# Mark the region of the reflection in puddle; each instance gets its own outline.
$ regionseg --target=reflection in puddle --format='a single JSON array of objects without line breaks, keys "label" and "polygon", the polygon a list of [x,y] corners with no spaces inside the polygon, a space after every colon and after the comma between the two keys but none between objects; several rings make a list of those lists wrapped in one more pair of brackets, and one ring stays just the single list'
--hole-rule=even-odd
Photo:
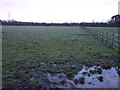
[{"label": "reflection in puddle", "polygon": [[46,63],[42,61],[38,63],[41,65],[46,66]]},{"label": "reflection in puddle", "polygon": [[74,77],[69,79],[67,74],[66,76],[64,73],[60,73],[52,76],[49,72],[47,75],[48,80],[51,82],[51,87],[66,88],[118,88],[118,75],[116,70],[118,69],[114,67],[112,67],[109,69],[103,69],[102,67],[98,66],[94,66],[89,68],[85,66],[83,66],[83,69],[77,73],[77,74],[73,76]]}]

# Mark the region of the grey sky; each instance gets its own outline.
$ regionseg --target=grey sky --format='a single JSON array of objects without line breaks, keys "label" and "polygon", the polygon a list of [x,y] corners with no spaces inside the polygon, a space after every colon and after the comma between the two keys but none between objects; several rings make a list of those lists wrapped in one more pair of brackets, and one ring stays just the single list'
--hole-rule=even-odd
[{"label": "grey sky", "polygon": [[120,1],[120,0],[0,0],[0,19],[4,20],[8,20],[8,13],[10,12],[11,16],[10,14],[11,19],[14,19],[20,21],[25,21],[42,22],[91,22],[92,20],[97,21],[105,21],[109,19],[114,15],[118,14],[118,1]]}]

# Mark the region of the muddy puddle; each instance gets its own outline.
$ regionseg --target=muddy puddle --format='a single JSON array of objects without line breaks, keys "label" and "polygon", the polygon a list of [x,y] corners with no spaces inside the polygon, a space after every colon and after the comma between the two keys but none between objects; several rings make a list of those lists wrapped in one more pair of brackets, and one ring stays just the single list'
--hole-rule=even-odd
[{"label": "muddy puddle", "polygon": [[[47,77],[50,83],[51,83],[51,87],[64,88],[118,88],[118,79],[117,68],[115,67],[111,67],[108,69],[103,69],[102,67],[98,66],[89,67],[83,66],[83,69],[76,74],[72,77],[72,75],[67,75],[63,73],[59,73],[55,75],[51,75],[49,72],[47,75]],[[71,77],[73,78],[70,78]]]}]

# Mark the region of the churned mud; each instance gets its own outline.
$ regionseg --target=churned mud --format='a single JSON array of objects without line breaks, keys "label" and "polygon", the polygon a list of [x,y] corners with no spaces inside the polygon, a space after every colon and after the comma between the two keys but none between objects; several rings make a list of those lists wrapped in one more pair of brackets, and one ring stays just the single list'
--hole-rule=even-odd
[{"label": "churned mud", "polygon": [[51,87],[64,88],[118,88],[118,79],[117,68],[115,67],[103,68],[105,67],[95,66],[91,67],[83,66],[83,69],[73,76],[71,75],[66,75],[63,73],[59,73],[55,75],[51,75],[49,72],[47,75],[48,80],[51,82]]}]

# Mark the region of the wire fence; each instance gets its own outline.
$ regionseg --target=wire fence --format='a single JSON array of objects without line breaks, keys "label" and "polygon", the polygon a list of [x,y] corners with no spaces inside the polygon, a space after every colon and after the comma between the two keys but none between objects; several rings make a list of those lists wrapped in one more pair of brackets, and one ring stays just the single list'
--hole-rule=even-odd
[{"label": "wire fence", "polygon": [[91,35],[102,42],[106,44],[105,45],[109,48],[113,48],[118,51],[119,51],[120,45],[119,47],[120,43],[120,39],[119,41],[120,35],[120,34],[113,33],[111,36],[108,32],[91,32],[93,31],[88,29],[84,27],[83,28],[84,30]]}]

